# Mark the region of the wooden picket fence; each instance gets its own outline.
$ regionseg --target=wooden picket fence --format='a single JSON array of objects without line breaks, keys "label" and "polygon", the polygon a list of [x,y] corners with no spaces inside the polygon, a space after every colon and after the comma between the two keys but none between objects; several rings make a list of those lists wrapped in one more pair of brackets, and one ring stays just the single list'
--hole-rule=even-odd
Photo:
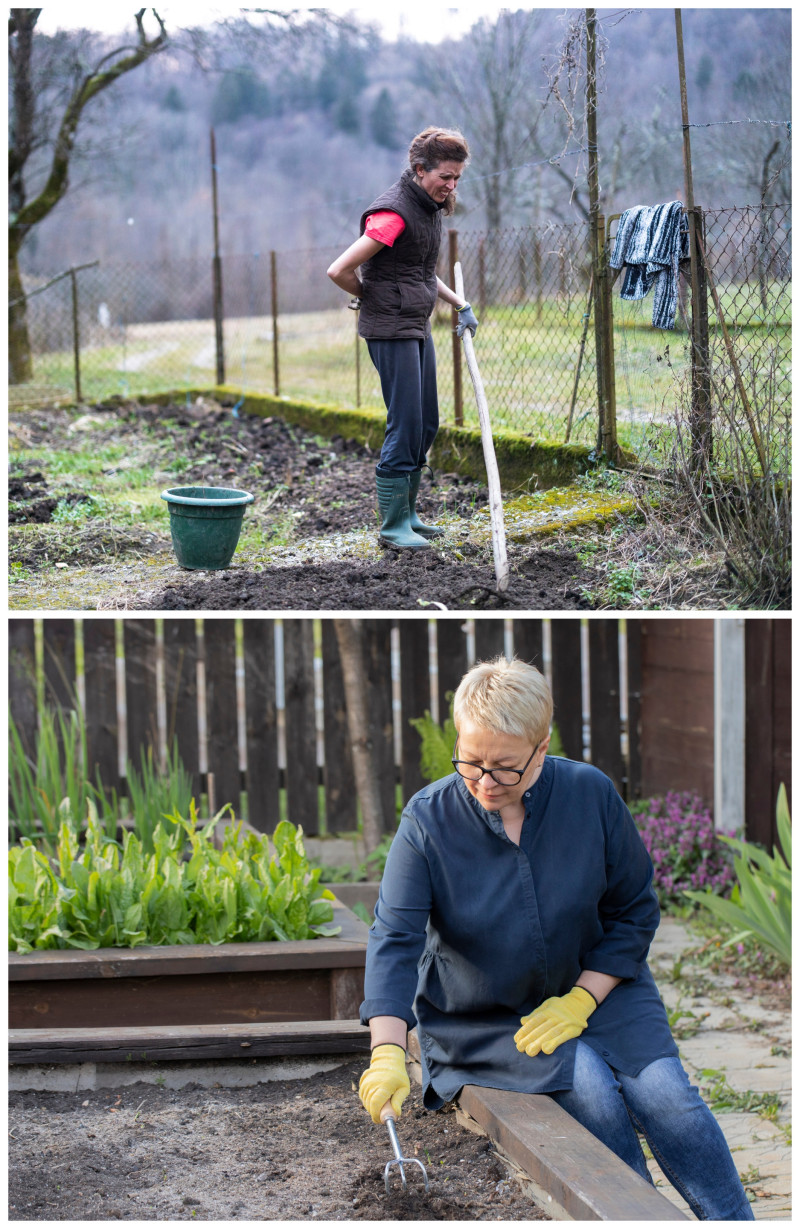
[{"label": "wooden picket fence", "polygon": [[[341,666],[333,623],[328,619],[204,618],[126,619],[84,618],[80,634],[74,619],[44,618],[38,651],[39,701],[72,708],[83,692],[89,776],[124,792],[124,766],[129,758],[138,767],[142,748],[163,749],[174,741],[199,797],[215,808],[229,802],[259,830],[271,832],[283,813],[310,835],[355,832],[357,811]],[[438,619],[432,645],[428,619],[365,619],[373,745],[380,770],[385,832],[395,829],[398,784],[404,801],[425,784],[420,772],[420,738],[408,721],[431,710],[447,714],[448,698],[471,663],[504,652],[511,634],[515,654],[543,669],[545,636],[559,732],[566,756],[581,760],[587,743],[592,762],[608,774],[626,798],[640,791],[638,626],[629,620],[626,705],[620,706],[620,631],[616,619],[589,622],[583,645],[580,619],[550,620],[547,633],[541,619],[481,619],[468,626],[465,620]],[[33,619],[9,620],[10,709],[27,749],[34,752],[37,728],[36,639]],[[584,729],[586,684],[589,692],[588,729]]]}]

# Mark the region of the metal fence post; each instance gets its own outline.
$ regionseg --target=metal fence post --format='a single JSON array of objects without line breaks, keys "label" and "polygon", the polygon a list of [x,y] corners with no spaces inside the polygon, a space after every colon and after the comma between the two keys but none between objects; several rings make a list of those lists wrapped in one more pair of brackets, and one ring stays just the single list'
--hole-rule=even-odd
[{"label": "metal fence post", "polygon": [[73,335],[76,400],[79,405],[82,400],[80,366],[80,347],[79,324],[78,292],[76,271],[73,267],[70,271],[72,293]]},{"label": "metal fence post", "polygon": [[[456,426],[463,426],[463,406],[461,372],[461,344],[456,334],[457,314],[454,306],[451,311],[452,336],[453,374],[454,408],[454,421]],[[454,285],[455,275],[455,266],[459,259],[458,252],[458,232],[451,229],[448,233],[449,255],[449,278],[451,289]]]},{"label": "metal fence post", "polygon": [[223,322],[222,271],[219,249],[219,227],[215,133],[212,127],[210,136],[211,152],[214,254],[212,268],[213,274],[213,288],[216,352],[216,381],[218,385],[225,384],[225,372]]},{"label": "metal fence post", "polygon": [[273,358],[274,394],[277,398],[280,394],[279,365],[278,322],[278,294],[277,271],[277,258],[276,253],[273,249],[270,253],[271,298],[273,345]]}]

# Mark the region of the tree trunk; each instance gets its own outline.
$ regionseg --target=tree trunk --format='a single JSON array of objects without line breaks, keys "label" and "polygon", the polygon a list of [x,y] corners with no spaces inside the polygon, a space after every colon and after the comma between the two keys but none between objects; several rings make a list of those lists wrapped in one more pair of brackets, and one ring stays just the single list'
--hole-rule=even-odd
[{"label": "tree trunk", "polygon": [[9,304],[8,327],[9,384],[29,383],[33,378],[33,364],[28,327],[27,310],[27,302],[25,298],[19,269],[17,249],[10,246],[8,257],[8,288]]},{"label": "tree trunk", "polygon": [[378,773],[374,760],[367,701],[368,683],[363,640],[363,625],[359,620],[333,619],[342,667],[348,726],[357,796],[361,807],[363,829],[362,833],[367,855],[377,848],[383,836],[383,814]]}]

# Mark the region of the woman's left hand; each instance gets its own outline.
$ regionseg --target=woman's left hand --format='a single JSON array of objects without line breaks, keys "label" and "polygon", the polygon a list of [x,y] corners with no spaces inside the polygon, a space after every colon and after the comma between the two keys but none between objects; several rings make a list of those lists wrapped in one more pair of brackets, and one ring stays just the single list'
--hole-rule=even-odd
[{"label": "woman's left hand", "polygon": [[541,1051],[549,1055],[565,1041],[578,1037],[587,1026],[588,1018],[598,1005],[592,995],[581,987],[575,986],[566,996],[549,998],[530,1014],[522,1018],[521,1026],[514,1037],[517,1050],[534,1057]]}]

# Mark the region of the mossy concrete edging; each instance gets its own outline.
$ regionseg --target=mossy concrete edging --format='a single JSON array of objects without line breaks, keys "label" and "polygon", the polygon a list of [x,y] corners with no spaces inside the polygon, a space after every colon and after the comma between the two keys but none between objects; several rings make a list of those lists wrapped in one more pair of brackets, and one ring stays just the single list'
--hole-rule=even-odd
[{"label": "mossy concrete edging", "polygon": [[[339,407],[258,393],[250,393],[230,384],[210,387],[185,389],[151,396],[139,393],[139,399],[164,404],[189,396],[204,396],[239,405],[240,412],[266,417],[276,416],[326,438],[337,436],[356,441],[378,451],[383,441],[386,421],[384,412]],[[502,487],[506,490],[548,488],[570,482],[593,467],[592,449],[584,445],[535,440],[519,431],[501,430],[492,433]],[[431,461],[434,467],[485,482],[486,472],[480,430],[442,424],[431,453]]]}]

